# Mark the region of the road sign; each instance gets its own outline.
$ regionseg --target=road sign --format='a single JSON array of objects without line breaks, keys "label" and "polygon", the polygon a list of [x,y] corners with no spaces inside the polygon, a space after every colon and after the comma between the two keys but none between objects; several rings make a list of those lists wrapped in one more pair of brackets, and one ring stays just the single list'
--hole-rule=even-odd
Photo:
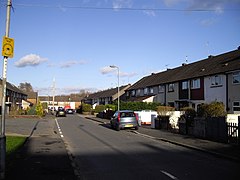
[{"label": "road sign", "polygon": [[13,58],[14,50],[14,40],[13,38],[9,38],[4,36],[3,38],[2,49],[2,56],[9,57],[9,58]]}]

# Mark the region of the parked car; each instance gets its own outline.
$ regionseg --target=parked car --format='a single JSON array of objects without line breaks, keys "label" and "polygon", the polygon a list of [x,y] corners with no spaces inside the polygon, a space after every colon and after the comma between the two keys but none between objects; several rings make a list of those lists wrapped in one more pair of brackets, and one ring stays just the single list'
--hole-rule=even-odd
[{"label": "parked car", "polygon": [[74,109],[68,108],[67,110],[66,108],[66,113],[69,114],[74,114],[75,110],[74,112]]},{"label": "parked car", "polygon": [[111,119],[110,122],[111,127],[116,129],[118,132],[120,129],[129,128],[135,128],[137,131],[139,127],[138,124],[138,118],[137,114],[134,113],[134,111],[128,110],[122,110],[115,112],[115,113]]},{"label": "parked car", "polygon": [[59,106],[56,112],[56,117],[62,116],[66,117],[66,112],[64,108],[60,107]]}]

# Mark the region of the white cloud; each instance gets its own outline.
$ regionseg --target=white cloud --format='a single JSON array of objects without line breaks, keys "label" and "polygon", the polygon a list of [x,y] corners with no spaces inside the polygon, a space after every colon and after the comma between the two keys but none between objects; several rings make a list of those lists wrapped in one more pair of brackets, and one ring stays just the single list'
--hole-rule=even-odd
[{"label": "white cloud", "polygon": [[133,3],[133,1],[131,0],[114,0],[112,4],[113,8],[113,9],[117,10],[121,8],[131,8]]},{"label": "white cloud", "polygon": [[108,66],[104,67],[100,69],[101,74],[107,74],[111,73],[115,71],[115,69]]},{"label": "white cloud", "polygon": [[145,10],[142,12],[148,16],[152,16],[155,17],[156,15],[155,11],[151,10]]},{"label": "white cloud", "polygon": [[216,21],[216,19],[214,18],[211,18],[207,19],[201,20],[201,22],[200,22],[202,26],[209,26],[213,25]]},{"label": "white cloud", "polygon": [[[104,74],[102,75],[113,73],[117,75],[118,71],[117,73],[117,69],[109,67],[109,66],[105,67],[104,67],[100,69],[101,74]],[[121,77],[132,77],[137,75],[137,73],[133,72],[130,73],[126,72],[121,72],[120,70],[119,75]]]},{"label": "white cloud", "polygon": [[209,10],[213,11],[218,14],[220,14],[224,12],[224,7],[225,9],[226,4],[239,4],[240,2],[239,0],[200,0],[202,1],[198,0],[164,0],[164,4],[169,7],[170,7],[181,4],[186,4],[186,9],[189,10]]},{"label": "white cloud", "polygon": [[132,77],[137,75],[137,73],[135,72],[128,73],[126,72],[120,72],[120,77]]},{"label": "white cloud", "polygon": [[73,60],[74,61],[67,61],[60,64],[60,67],[63,68],[68,68],[75,65],[82,65],[88,63],[86,61],[82,61],[81,59],[81,61],[77,61]]},{"label": "white cloud", "polygon": [[34,66],[37,66],[44,62],[45,62],[49,59],[45,58],[43,58],[38,55],[34,54],[28,54],[17,61],[15,62],[15,66],[18,67]]}]

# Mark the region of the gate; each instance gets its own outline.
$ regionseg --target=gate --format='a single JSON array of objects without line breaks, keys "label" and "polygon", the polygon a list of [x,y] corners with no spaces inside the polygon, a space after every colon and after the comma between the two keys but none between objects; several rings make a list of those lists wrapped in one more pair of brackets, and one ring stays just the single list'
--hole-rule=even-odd
[{"label": "gate", "polygon": [[239,131],[240,116],[238,116],[238,123],[227,123],[228,133],[228,142],[231,143],[240,145],[240,140],[239,135],[240,129]]}]

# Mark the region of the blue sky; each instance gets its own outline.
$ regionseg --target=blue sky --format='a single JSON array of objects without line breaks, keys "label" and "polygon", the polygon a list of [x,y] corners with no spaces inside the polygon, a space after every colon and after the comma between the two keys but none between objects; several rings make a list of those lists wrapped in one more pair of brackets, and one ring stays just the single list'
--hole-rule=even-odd
[{"label": "blue sky", "polygon": [[[53,79],[55,79],[56,94],[62,94],[77,93],[81,90],[96,91],[117,87],[117,70],[108,67],[112,65],[118,66],[120,70],[120,85],[133,84],[143,77],[152,73],[161,71],[179,66],[187,60],[190,63],[206,58],[209,54],[215,55],[234,50],[240,45],[240,0],[114,0],[12,0],[13,8],[11,14],[10,37],[15,39],[14,57],[8,60],[7,80],[17,86],[21,83],[26,82],[31,83],[35,91],[39,91],[39,95],[52,95]],[[7,0],[0,0],[0,35],[5,36],[6,5]]]}]

